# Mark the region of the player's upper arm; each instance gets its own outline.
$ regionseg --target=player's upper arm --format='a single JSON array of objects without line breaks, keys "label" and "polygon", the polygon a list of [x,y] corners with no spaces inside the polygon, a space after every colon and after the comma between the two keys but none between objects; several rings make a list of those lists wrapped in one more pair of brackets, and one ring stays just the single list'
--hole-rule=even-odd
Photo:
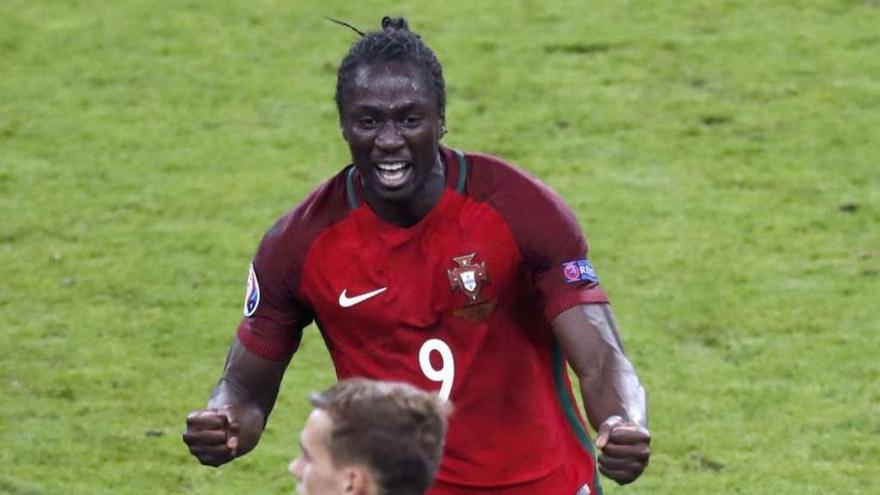
[{"label": "player's upper arm", "polygon": [[475,186],[482,184],[482,190],[473,191],[475,195],[492,204],[505,219],[512,232],[533,282],[542,298],[546,319],[550,320],[563,311],[579,304],[590,303],[608,303],[608,297],[598,284],[598,278],[589,261],[587,242],[573,212],[557,193],[534,177],[493,157],[477,154],[476,159],[484,162],[474,167],[473,174],[483,174],[479,181],[474,181]]},{"label": "player's upper arm", "polygon": [[281,361],[290,358],[300,342],[302,329],[313,321],[315,314],[310,303],[300,290],[301,277],[308,252],[315,238],[329,226],[339,221],[349,214],[349,208],[345,196],[344,170],[319,186],[294,208],[280,219],[264,236],[253,259],[251,277],[253,283],[248,283],[248,294],[245,305],[245,317],[239,326],[237,335],[243,346],[252,352],[266,359]]},{"label": "player's upper arm", "polygon": [[599,279],[588,258],[588,244],[574,213],[557,193],[539,182],[536,186],[537,192],[528,211],[535,211],[531,219],[521,225],[524,232],[520,246],[536,286],[543,298],[545,316],[549,321],[562,312],[580,304],[591,303],[608,303],[607,296],[599,284]]},{"label": "player's upper arm", "polygon": [[308,305],[298,294],[298,286],[304,253],[299,254],[295,241],[296,233],[290,229],[289,220],[286,216],[280,220],[263,238],[250,266],[244,306],[244,317],[237,331],[237,338],[247,350],[266,359],[285,362],[295,351],[300,343],[302,329],[312,321],[313,316]]}]

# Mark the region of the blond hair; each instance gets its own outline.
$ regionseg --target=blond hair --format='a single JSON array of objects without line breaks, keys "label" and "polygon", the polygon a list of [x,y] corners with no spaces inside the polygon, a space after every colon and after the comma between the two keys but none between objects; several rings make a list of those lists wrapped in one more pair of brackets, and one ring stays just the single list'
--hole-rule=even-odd
[{"label": "blond hair", "polygon": [[328,414],[334,422],[328,447],[335,465],[340,467],[355,464],[363,464],[371,470],[379,482],[381,493],[422,495],[432,483],[441,459],[448,418],[452,408],[449,402],[407,384],[396,382],[383,382],[358,378],[344,380],[327,390],[311,395],[311,403]]}]

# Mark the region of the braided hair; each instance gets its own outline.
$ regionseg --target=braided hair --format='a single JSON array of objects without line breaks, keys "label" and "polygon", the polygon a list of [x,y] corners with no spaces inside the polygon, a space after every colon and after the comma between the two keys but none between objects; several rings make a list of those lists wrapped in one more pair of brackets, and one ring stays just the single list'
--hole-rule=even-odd
[{"label": "braided hair", "polygon": [[434,53],[421,39],[419,35],[409,30],[408,22],[403,18],[395,18],[384,16],[381,22],[382,31],[361,32],[349,25],[354,30],[363,36],[352,45],[348,53],[342,61],[337,72],[336,105],[341,116],[344,96],[353,82],[355,73],[359,67],[376,63],[393,62],[401,62],[414,63],[420,70],[433,91],[440,115],[445,117],[445,84],[441,65]]}]

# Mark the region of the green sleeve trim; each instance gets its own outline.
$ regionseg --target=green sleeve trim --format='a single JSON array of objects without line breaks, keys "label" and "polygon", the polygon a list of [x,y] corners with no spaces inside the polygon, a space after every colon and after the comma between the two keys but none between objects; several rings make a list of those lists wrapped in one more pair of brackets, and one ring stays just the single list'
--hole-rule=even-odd
[{"label": "green sleeve trim", "polygon": [[[552,360],[554,385],[557,397],[562,407],[569,424],[578,441],[591,455],[595,462],[598,460],[595,449],[588,433],[579,418],[576,412],[576,405],[568,390],[565,385],[564,377],[567,370],[566,363],[560,346],[558,342],[554,340],[552,351]],[[601,487],[598,467],[596,465],[594,479],[595,491],[598,495],[602,495],[603,491]]]}]

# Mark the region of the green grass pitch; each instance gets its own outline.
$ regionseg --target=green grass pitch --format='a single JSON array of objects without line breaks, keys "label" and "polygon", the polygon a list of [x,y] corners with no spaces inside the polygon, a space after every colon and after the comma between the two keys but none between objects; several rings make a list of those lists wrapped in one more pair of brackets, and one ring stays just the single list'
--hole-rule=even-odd
[{"label": "green grass pitch", "polygon": [[203,406],[241,313],[248,263],[263,231],[313,187],[347,163],[332,99],[336,66],[355,35],[323,19],[326,14],[372,29],[384,13],[406,15],[443,61],[448,84],[448,145],[499,154],[534,172],[569,200],[590,238],[593,262],[611,296],[627,347],[650,394],[654,455],[643,479],[623,489],[605,481],[606,494],[833,494],[880,493],[880,113],[880,3],[870,0],[619,2],[330,1],[5,1],[0,9],[0,492],[18,495],[293,493],[286,469],[307,410],[306,393],[333,383],[332,370],[316,329],[308,329],[260,448],[245,458],[217,470],[199,466],[180,441],[186,411]]}]

